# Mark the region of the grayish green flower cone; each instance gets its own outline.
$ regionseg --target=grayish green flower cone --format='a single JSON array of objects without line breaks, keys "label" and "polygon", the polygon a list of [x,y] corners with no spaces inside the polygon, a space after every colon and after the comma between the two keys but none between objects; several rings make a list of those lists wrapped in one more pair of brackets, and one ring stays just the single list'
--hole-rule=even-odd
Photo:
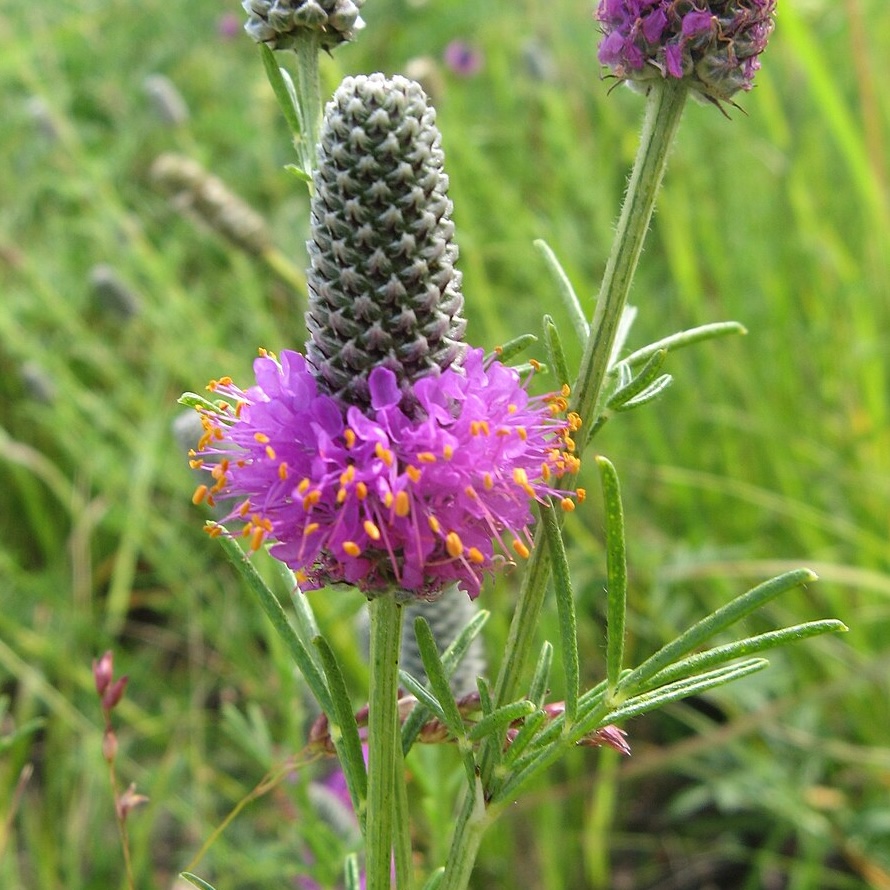
[{"label": "grayish green flower cone", "polygon": [[265,44],[272,50],[292,49],[301,38],[314,32],[319,38],[319,47],[329,50],[342,43],[354,40],[357,31],[365,26],[359,12],[365,0],[243,0],[242,7],[250,15],[244,29],[256,42]]},{"label": "grayish green flower cone", "polygon": [[365,409],[369,404],[368,375],[380,365],[394,371],[409,406],[412,382],[460,362],[464,353],[461,278],[455,267],[458,251],[453,239],[452,204],[447,195],[448,180],[434,110],[420,85],[404,78],[375,75],[345,78],[325,110],[311,210],[310,268],[307,275],[309,296],[307,358],[323,387],[346,402]]}]

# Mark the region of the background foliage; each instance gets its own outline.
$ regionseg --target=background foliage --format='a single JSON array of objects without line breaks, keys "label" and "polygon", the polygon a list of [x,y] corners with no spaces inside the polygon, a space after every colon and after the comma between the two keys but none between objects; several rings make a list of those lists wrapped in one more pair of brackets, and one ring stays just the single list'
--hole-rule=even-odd
[{"label": "background foliage", "polygon": [[[202,162],[266,218],[282,251],[302,267],[308,203],[304,188],[282,169],[292,160],[286,131],[237,7],[208,0],[69,0],[47,8],[5,2],[0,27],[0,532],[0,885],[73,890],[122,886],[122,869],[89,662],[108,647],[132,681],[117,715],[123,777],[151,798],[129,821],[138,887],[168,887],[229,810],[274,766],[301,749],[311,709],[272,632],[236,583],[189,501],[193,481],[172,431],[178,394],[225,372],[245,381],[258,345],[277,350],[303,341],[301,300],[274,272],[173,207],[148,172],[160,152],[177,151]],[[774,656],[772,669],[731,688],[629,724],[634,757],[619,764],[608,752],[578,751],[499,824],[484,844],[476,887],[843,888],[890,886],[890,636],[890,384],[886,340],[890,324],[889,93],[880,87],[890,49],[890,12],[884,0],[785,0],[756,88],[727,119],[710,107],[689,107],[632,297],[641,310],[631,347],[696,324],[731,318],[746,324],[750,336],[685,350],[670,359],[676,383],[659,402],[607,424],[596,443],[623,475],[632,574],[629,660],[638,660],[730,595],[778,570],[807,563],[823,581],[759,614],[754,630],[832,615],[852,629]],[[547,239],[588,302],[595,295],[636,140],[642,100],[599,79],[591,1],[368,0],[361,39],[324,63],[327,93],[345,72],[422,72],[438,106],[451,179],[472,341],[489,347],[538,326],[546,309],[569,329],[532,239]],[[324,858],[347,842],[318,817],[310,782],[324,770],[296,769],[231,824],[198,867],[219,889],[268,887],[308,870],[323,883],[337,879]],[[602,676],[602,529],[595,505],[574,515],[569,530],[588,682]],[[426,749],[413,760],[419,841],[437,862],[451,815],[446,785],[428,781],[433,768],[454,772],[451,752]],[[346,661],[359,705],[364,671],[355,597],[315,593],[312,605]],[[484,593],[490,654],[499,652],[517,580],[509,577]],[[187,121],[167,124],[144,84],[152,73],[168,76],[191,110]],[[480,72],[463,78],[443,66],[442,51],[451,39],[467,39],[484,54]],[[129,297],[109,300],[94,279],[98,264],[112,267]]]}]

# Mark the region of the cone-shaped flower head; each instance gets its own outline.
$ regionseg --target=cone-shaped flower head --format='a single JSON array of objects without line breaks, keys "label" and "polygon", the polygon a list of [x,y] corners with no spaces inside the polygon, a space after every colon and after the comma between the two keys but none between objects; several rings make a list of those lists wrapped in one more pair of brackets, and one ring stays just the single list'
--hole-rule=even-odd
[{"label": "cone-shaped flower head", "polygon": [[772,29],[776,0],[611,0],[600,0],[597,16],[603,27],[603,38],[599,50],[599,60],[612,69],[616,76],[645,90],[652,81],[667,77],[686,80],[693,91],[716,103],[729,100],[738,90],[751,90],[754,74],[760,68],[759,56],[765,48]]},{"label": "cone-shaped flower head", "polygon": [[458,251],[453,239],[452,204],[447,195],[448,180],[434,111],[420,85],[404,78],[376,75],[345,78],[325,110],[311,212],[308,330],[307,358],[325,390],[353,405],[370,405],[369,375],[378,366],[391,369],[402,392],[409,393],[413,382],[428,374],[436,374],[462,360],[464,326],[460,273],[455,268]]},{"label": "cone-shaped flower head", "polygon": [[244,28],[254,40],[276,50],[293,48],[301,37],[312,32],[318,35],[321,48],[329,50],[342,43],[352,41],[357,31],[364,27],[364,22],[358,13],[365,0],[243,0],[242,7],[250,16]]},{"label": "cone-shaped flower head", "polygon": [[515,556],[528,556],[532,503],[555,495],[566,511],[575,505],[557,480],[579,469],[571,435],[581,421],[565,414],[567,392],[532,398],[518,372],[463,345],[462,298],[439,137],[425,95],[415,82],[374,76],[347,79],[327,108],[313,199],[308,356],[285,350],[278,359],[263,352],[254,365],[256,384],[244,391],[225,377],[208,388],[227,399],[214,402],[193,398],[205,428],[191,464],[212,474],[196,493],[196,502],[235,499],[239,503],[223,522],[240,522],[254,549],[270,538],[272,554],[294,569],[304,589],[344,581],[371,596],[398,588],[409,598],[433,599],[453,583],[475,598],[485,573]]}]

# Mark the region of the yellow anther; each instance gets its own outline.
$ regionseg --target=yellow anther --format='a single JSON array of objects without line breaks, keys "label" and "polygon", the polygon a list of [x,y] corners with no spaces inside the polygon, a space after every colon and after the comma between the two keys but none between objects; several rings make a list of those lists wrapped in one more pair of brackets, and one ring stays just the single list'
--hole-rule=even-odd
[{"label": "yellow anther", "polygon": [[385,507],[390,508],[394,501],[394,497],[391,491],[387,491],[383,498],[383,502]]},{"label": "yellow anther", "polygon": [[422,452],[417,454],[417,458],[418,462],[423,463],[435,463],[437,460],[436,455],[431,452]]},{"label": "yellow anther", "polygon": [[479,549],[475,547],[471,547],[467,552],[467,556],[470,561],[476,564],[484,563],[485,557]]},{"label": "yellow anther", "polygon": [[344,432],[344,439],[347,449],[350,449],[354,447],[356,440],[356,435],[354,431],[350,428],[346,428]]},{"label": "yellow anther", "polygon": [[568,512],[573,512],[576,506],[574,501],[570,497],[565,497],[560,501],[560,505],[563,511]]},{"label": "yellow anther", "polygon": [[208,487],[202,483],[196,488],[192,498],[192,504],[198,505],[206,500],[208,493]]},{"label": "yellow anther", "polygon": [[412,465],[408,465],[406,469],[406,473],[412,482],[417,483],[420,479],[422,474],[421,469]]},{"label": "yellow anther", "polygon": [[307,478],[303,478],[297,486],[296,489],[296,494],[303,496],[309,488],[311,484],[310,480]]},{"label": "yellow anther", "polygon": [[276,453],[271,445],[267,445],[265,449],[265,453],[269,459],[274,461],[276,458]]},{"label": "yellow anther", "polygon": [[537,372],[541,370],[541,363],[537,360],[532,358],[528,361],[533,370]]},{"label": "yellow anther", "polygon": [[453,457],[453,453],[454,449],[450,444],[446,444],[443,448],[443,456],[445,460],[449,460]]},{"label": "yellow anther", "polygon": [[242,518],[247,516],[250,511],[251,507],[249,499],[247,499],[240,505],[237,512]]},{"label": "yellow anther", "polygon": [[451,532],[446,535],[445,542],[445,547],[447,552],[451,557],[456,558],[461,556],[463,552],[463,544],[459,536],[456,532]]},{"label": "yellow anther", "polygon": [[512,414],[517,412],[518,408],[516,404],[510,403],[508,406],[508,413]]},{"label": "yellow anther", "polygon": [[316,522],[310,522],[304,527],[303,536],[308,537],[319,529],[320,524]]},{"label": "yellow anther", "polygon": [[365,500],[368,494],[368,491],[366,483],[359,481],[356,485],[355,489],[358,500],[361,501]]},{"label": "yellow anther", "polygon": [[467,485],[464,490],[464,493],[470,498],[474,500],[478,499],[478,494],[475,489],[472,485]]},{"label": "yellow anther", "polygon": [[261,432],[256,432],[254,436],[255,441],[260,444],[265,444],[270,441],[269,437],[265,434]]},{"label": "yellow anther", "polygon": [[336,498],[336,503],[340,504],[344,503],[348,495],[348,491],[345,487],[341,487],[338,491]]},{"label": "yellow anther", "polygon": [[261,546],[266,532],[261,526],[254,526],[250,534],[250,550],[254,552],[258,550]]},{"label": "yellow anther", "polygon": [[210,537],[215,538],[221,536],[223,533],[223,528],[220,524],[214,523],[208,523],[204,528],[204,530]]},{"label": "yellow anther", "polygon": [[391,467],[393,463],[394,459],[393,453],[382,445],[379,441],[375,446],[375,455],[381,460],[382,460],[387,467]]},{"label": "yellow anther", "polygon": [[435,534],[439,534],[441,530],[441,525],[437,519],[437,518],[433,516],[428,516],[428,524],[431,530]]},{"label": "yellow anther", "polygon": [[404,490],[397,493],[395,500],[395,512],[396,516],[403,518],[408,516],[410,511],[410,502],[408,494]]},{"label": "yellow anther", "polygon": [[585,501],[587,494],[586,489],[582,488],[576,488],[576,495],[578,503],[582,503]]},{"label": "yellow anther", "polygon": [[302,502],[303,509],[307,512],[319,502],[322,495],[321,491],[316,489],[305,495]]},{"label": "yellow anther", "polygon": [[512,542],[512,548],[517,555],[524,559],[528,558],[530,553],[529,549],[524,543],[517,539]]},{"label": "yellow anther", "polygon": [[567,416],[567,420],[569,424],[569,429],[573,432],[578,431],[581,427],[583,422],[581,416],[576,412],[570,412]]},{"label": "yellow anther", "polygon": [[534,490],[530,484],[525,469],[518,467],[513,469],[513,481],[525,491],[528,496],[533,497],[535,494]]},{"label": "yellow anther", "polygon": [[541,474],[543,482],[548,482],[552,476],[552,472],[548,463],[546,462],[542,462],[541,469]]},{"label": "yellow anther", "polygon": [[286,481],[288,474],[288,466],[286,462],[282,462],[278,468],[278,476],[281,481]]},{"label": "yellow anther", "polygon": [[485,489],[489,491],[493,489],[494,485],[494,480],[491,473],[486,470],[483,474],[483,485]]},{"label": "yellow anther", "polygon": [[375,541],[381,540],[381,532],[374,522],[369,519],[364,521],[363,527],[368,537]]},{"label": "yellow anther", "polygon": [[358,544],[352,541],[347,541],[342,544],[342,549],[348,556],[355,557],[359,556],[361,552],[361,549]]},{"label": "yellow anther", "polygon": [[341,485],[346,485],[353,481],[355,474],[355,469],[354,465],[349,465],[340,475],[340,480]]},{"label": "yellow anther", "polygon": [[523,426],[518,426],[517,429],[517,433],[521,441],[526,441],[528,436],[526,428]]}]

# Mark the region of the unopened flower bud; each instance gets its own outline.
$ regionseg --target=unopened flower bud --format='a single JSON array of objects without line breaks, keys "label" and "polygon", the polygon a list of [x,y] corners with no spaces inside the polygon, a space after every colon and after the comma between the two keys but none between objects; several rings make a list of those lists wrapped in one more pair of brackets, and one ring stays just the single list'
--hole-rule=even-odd
[{"label": "unopened flower bud", "polygon": [[98,660],[93,660],[92,669],[97,692],[101,697],[106,692],[113,678],[113,654],[111,650],[107,650]]},{"label": "unopened flower bud", "polygon": [[115,708],[122,698],[128,681],[128,676],[123,676],[106,688],[102,696],[102,706],[105,711],[109,712]]},{"label": "unopened flower bud", "polygon": [[104,733],[102,743],[102,755],[106,762],[111,763],[115,760],[118,749],[118,742],[117,737],[113,730],[109,727]]},{"label": "unopened flower bud", "polygon": [[320,47],[329,50],[338,45],[355,39],[356,34],[365,24],[358,12],[365,0],[243,0],[242,6],[250,17],[244,28],[256,42],[266,44],[270,49],[279,50],[293,48],[302,36],[313,33],[319,36]]},{"label": "unopened flower bud", "polygon": [[610,68],[617,77],[645,91],[655,81],[665,78],[684,80],[695,93],[717,104],[729,100],[738,90],[751,90],[754,74],[760,68],[759,56],[765,48],[772,29],[776,0],[712,0],[706,3],[694,3],[690,0],[601,0],[596,14],[603,27],[603,38],[599,50],[599,60]]}]

